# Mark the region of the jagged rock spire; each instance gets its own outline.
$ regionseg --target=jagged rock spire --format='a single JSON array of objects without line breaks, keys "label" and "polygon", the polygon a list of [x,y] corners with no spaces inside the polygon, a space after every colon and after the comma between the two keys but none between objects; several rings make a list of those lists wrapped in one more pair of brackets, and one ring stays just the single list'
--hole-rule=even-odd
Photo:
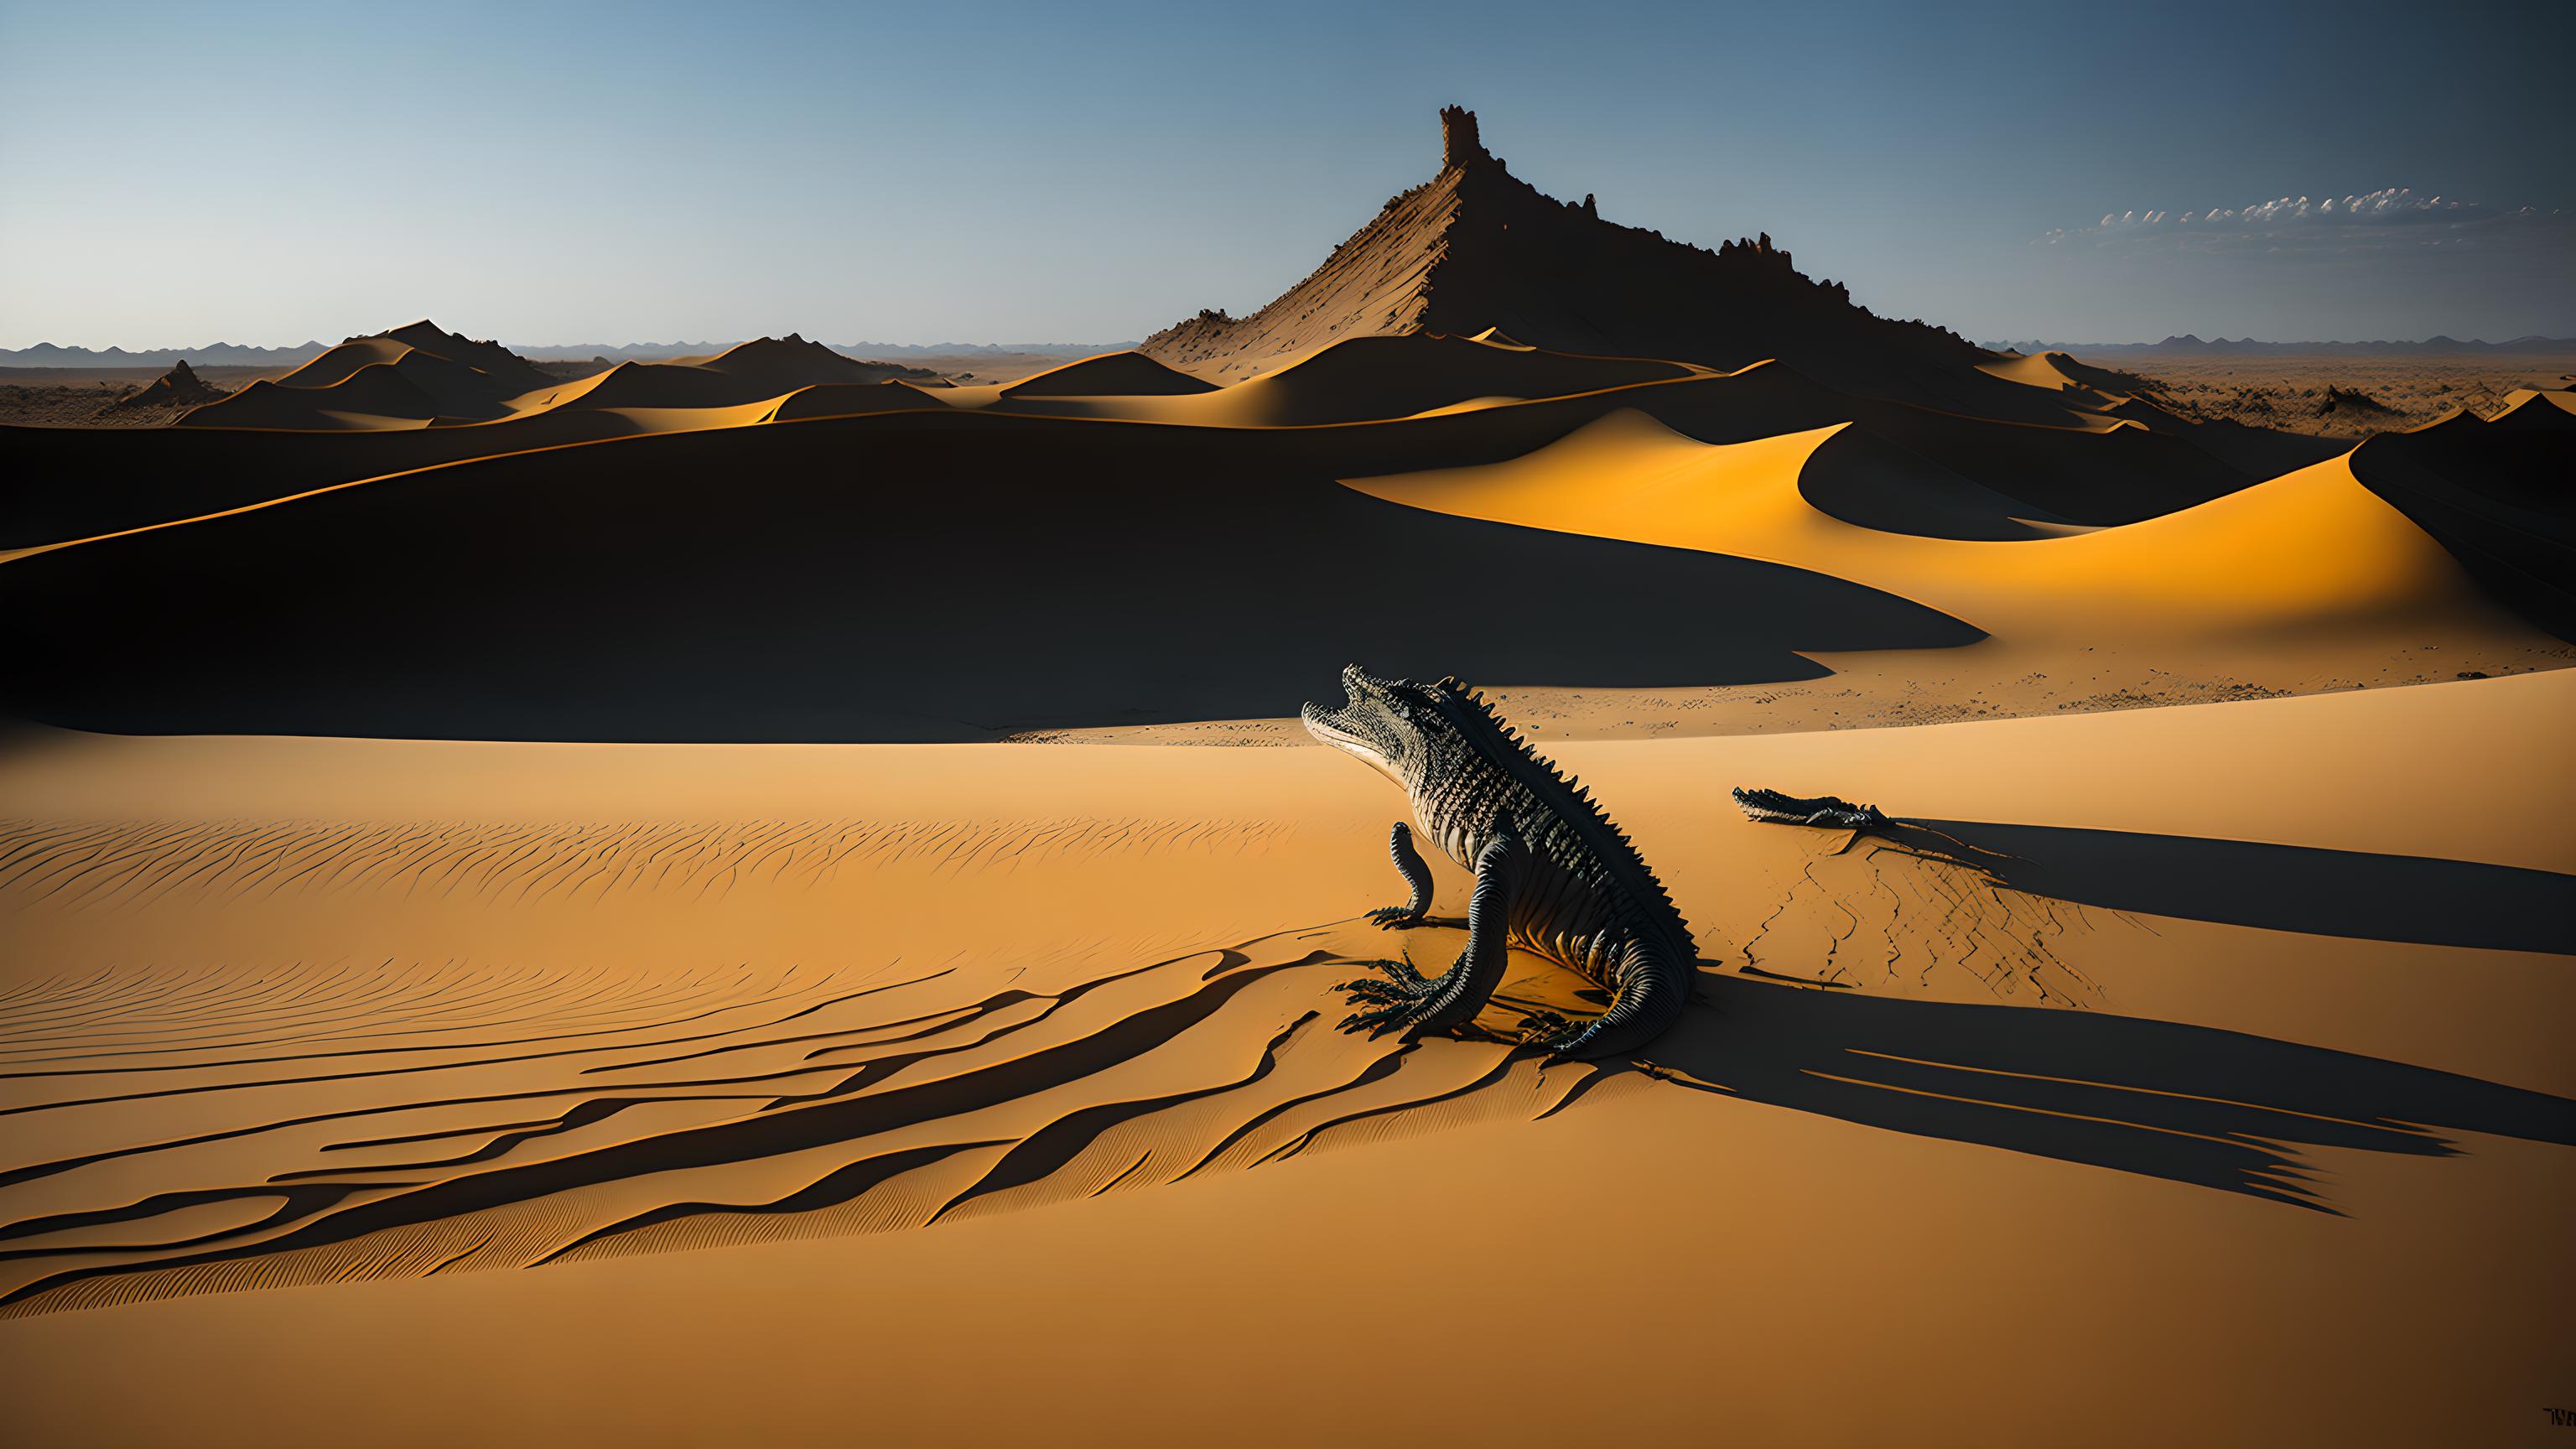
[{"label": "jagged rock spire", "polygon": [[1442,127],[1444,169],[1463,167],[1475,161],[1491,159],[1481,143],[1477,118],[1471,110],[1455,105],[1443,107],[1439,113]]},{"label": "jagged rock spire", "polygon": [[1763,235],[1710,250],[1602,219],[1597,198],[1577,192],[1580,203],[1557,201],[1514,177],[1483,142],[1476,113],[1454,104],[1440,108],[1444,168],[1422,184],[1398,193],[1297,285],[1243,318],[1207,311],[1147,337],[1141,352],[1213,382],[1234,383],[1347,339],[1427,332],[1469,337],[1497,326],[1519,344],[1555,351],[1697,362],[1729,371],[1770,357],[1837,389],[1939,406],[1985,391],[1997,381],[1974,370],[1979,353],[1955,333],[1878,318],[1852,304],[1847,288],[1797,273],[1790,253]]}]

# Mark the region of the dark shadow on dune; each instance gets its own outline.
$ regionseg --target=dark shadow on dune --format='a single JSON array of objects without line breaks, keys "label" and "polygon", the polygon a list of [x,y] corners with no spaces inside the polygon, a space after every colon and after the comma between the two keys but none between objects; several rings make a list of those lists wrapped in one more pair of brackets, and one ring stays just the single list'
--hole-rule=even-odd
[{"label": "dark shadow on dune", "polygon": [[1643,1055],[1649,1068],[1747,1100],[1891,1130],[1987,1146],[2241,1193],[2332,1212],[2301,1161],[2300,1147],[2316,1146],[2439,1157],[2461,1151],[2433,1128],[2576,1146],[2576,1102],[2421,1067],[2210,1028],[2091,1012],[1926,1002],[1766,984],[1731,976],[1707,976],[1701,1005]]},{"label": "dark shadow on dune", "polygon": [[1951,646],[1983,637],[1960,621],[1880,591],[1781,565],[1442,516],[1370,499],[1251,434],[1008,420],[886,427],[862,420],[690,434],[480,461],[17,560],[0,569],[0,708],[53,724],[126,733],[253,733],[619,741],[967,741],[1032,728],[1287,715],[1354,657],[1395,673],[1612,685],[1695,685],[1814,678],[1826,672],[1799,652]]},{"label": "dark shadow on dune", "polygon": [[1981,822],[1921,820],[1896,822],[1872,833],[1910,851],[1982,871],[2009,889],[2090,906],[2316,935],[2460,947],[2576,954],[2576,875],[2442,858],[2401,856],[2195,837]]},{"label": "dark shadow on dune", "polygon": [[[0,1312],[45,1311],[35,1301],[93,1279],[204,1269],[414,1230],[624,1181],[843,1148],[855,1155],[785,1195],[746,1203],[641,1200],[606,1223],[511,1249],[549,1262],[589,1243],[682,1219],[806,1212],[848,1204],[914,1168],[986,1146],[1007,1150],[926,1222],[980,1198],[1049,1181],[1132,1124],[1265,1080],[1312,1011],[1274,1032],[1256,1060],[1226,1080],[1088,1102],[1015,1139],[962,1125],[976,1114],[1120,1071],[1209,1022],[1247,986],[1285,970],[1353,964],[1322,951],[1256,966],[1238,943],[1135,967],[1041,999],[1007,989],[962,1012],[963,1033],[876,1055],[831,1082],[812,1082],[809,1070],[630,1084],[651,1100],[740,1104],[740,1115],[513,1161],[481,1153],[440,1163],[359,1165],[334,1182],[260,1183],[159,1194],[120,1207],[34,1219],[0,1234],[14,1238],[148,1221],[178,1209],[245,1202],[268,1206],[254,1222],[184,1239],[71,1249],[115,1261],[75,1261],[0,1295]],[[2204,1027],[2087,1012],[1927,1002],[1779,985],[1713,973],[1702,977],[1696,1005],[1636,1065],[1669,1083],[1857,1124],[2112,1169],[2330,1212],[2345,1210],[2301,1151],[2312,1146],[2441,1158],[2463,1151],[2444,1131],[2576,1146],[2576,1102],[2440,1071]],[[1278,1099],[1163,1180],[1192,1177],[1267,1120],[1342,1093],[1361,1092],[1340,1113],[1324,1113],[1263,1162],[1290,1156],[1322,1134],[1472,1096],[1509,1082],[1527,1058],[1497,1055],[1478,1078],[1391,1100],[1371,1089],[1432,1043],[1400,1048],[1344,1082]],[[1217,956],[1195,989],[1071,1035],[1049,1028],[1015,1049],[1012,1039],[1116,981]],[[90,1164],[325,1120],[310,1116],[19,1166],[9,1180],[41,1178]],[[640,1098],[630,1095],[575,1108],[560,1124],[597,1120]],[[565,1095],[558,1084],[465,1099],[484,1105]],[[1572,1110],[1588,1088],[1633,1068],[1612,1064],[1538,1116]],[[359,1105],[326,1116],[352,1119],[446,1102]],[[484,1169],[429,1181],[408,1174],[462,1163]],[[876,1141],[918,1129],[931,1140],[879,1151]],[[572,1218],[549,1218],[535,1238],[580,1227]],[[0,1251],[0,1260],[63,1254],[59,1248]],[[1140,1164],[1157,1149],[1150,1139],[1128,1141]],[[434,1273],[481,1247],[443,1258]]]},{"label": "dark shadow on dune", "polygon": [[2482,587],[2534,624],[2565,640],[2576,641],[2576,494],[2567,484],[2576,471],[2576,430],[2519,428],[2463,415],[2419,432],[2374,436],[2354,452],[2351,467],[2358,480],[2443,544]]},{"label": "dark shadow on dune", "polygon": [[1814,508],[1845,523],[1878,531],[1942,539],[1981,541],[2021,541],[2058,536],[2033,524],[2062,524],[2069,521],[1964,478],[1856,425],[1834,434],[1812,453],[1798,475],[1799,491]]}]

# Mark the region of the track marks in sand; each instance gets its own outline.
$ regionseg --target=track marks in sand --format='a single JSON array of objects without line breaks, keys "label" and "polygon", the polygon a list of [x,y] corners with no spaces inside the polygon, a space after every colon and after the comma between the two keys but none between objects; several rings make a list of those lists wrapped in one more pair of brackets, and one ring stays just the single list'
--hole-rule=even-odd
[{"label": "track marks in sand", "polygon": [[1973,850],[1944,850],[1930,833],[1905,827],[1923,846],[1895,843],[1871,833],[1854,836],[1807,859],[1771,914],[1736,948],[1743,966],[1758,975],[1889,994],[1972,998],[1982,994],[2026,1005],[2087,1008],[2108,1005],[2106,988],[2057,948],[2072,937],[2103,930],[2152,930],[2125,912],[2096,908],[2013,890],[1977,864]]},{"label": "track marks in sand", "polygon": [[[1168,1184],[1468,1121],[1547,1116],[1596,1074],[1590,1066],[1545,1065],[1498,1042],[1374,1042],[1329,1030],[1317,1008],[1376,934],[1346,923],[1152,961],[1090,949],[1033,964],[894,962],[870,972],[804,973],[741,966],[684,973],[487,971],[462,963],[347,964],[276,971],[115,972],[17,989],[0,1002],[0,1036],[14,1053],[0,1084],[13,1158],[0,1164],[0,1316],[203,1292],[499,1268],[819,1234],[891,1231]],[[930,851],[984,848],[954,833],[915,842]]]}]

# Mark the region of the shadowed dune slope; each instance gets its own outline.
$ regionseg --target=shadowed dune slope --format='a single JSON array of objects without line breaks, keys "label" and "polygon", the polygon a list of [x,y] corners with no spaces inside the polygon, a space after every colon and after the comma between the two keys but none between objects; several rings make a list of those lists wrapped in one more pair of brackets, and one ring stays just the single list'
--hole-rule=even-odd
[{"label": "shadowed dune slope", "polygon": [[295,387],[269,380],[257,380],[231,397],[193,409],[177,425],[192,428],[249,428],[323,431],[422,428],[440,414],[439,404],[394,362],[375,362],[361,367],[328,386]]},{"label": "shadowed dune slope", "polygon": [[[1245,431],[1233,441],[1250,457],[1347,477],[1496,462],[1524,454],[1616,409],[1635,409],[1703,442],[1738,442],[1854,421],[1935,469],[2012,498],[2016,517],[2097,525],[2126,522],[2203,502],[2255,481],[2183,439],[2125,427],[2108,432],[1999,424],[1841,394],[1776,363],[1721,376],[1687,376],[1462,412],[1347,425]],[[37,546],[238,507],[329,485],[466,459],[643,432],[759,420],[711,405],[710,399],[752,392],[737,408],[771,397],[700,369],[633,364],[520,401],[548,404],[541,410],[479,425],[367,433],[220,429],[125,431],[0,427],[0,549]],[[1186,419],[1199,409],[1219,419],[1235,389],[1193,395],[1006,400],[999,406],[955,408],[950,390],[920,391],[903,384],[878,398],[856,384],[829,384],[809,398],[782,401],[777,416],[788,420],[863,412],[912,412],[889,401],[898,398],[936,416],[887,418],[874,425],[897,431],[1060,426],[1003,415],[1014,411]],[[1419,341],[1443,357],[1466,345],[1504,360],[1514,355],[1489,344],[1452,344],[1443,339],[1390,339],[1409,351]],[[586,397],[618,378],[604,403]],[[993,389],[958,389],[990,402]],[[552,405],[582,395],[583,405]]]},{"label": "shadowed dune slope", "polygon": [[481,373],[501,387],[546,382],[548,375],[524,358],[492,341],[476,341],[448,331],[425,319],[387,332],[383,336],[412,349]]},{"label": "shadowed dune slope", "polygon": [[[2514,425],[2502,418],[2482,424],[2464,415],[2461,421],[2436,424],[2413,433],[2380,435],[2361,444],[2349,459],[2355,478],[2444,544],[2487,589],[2563,640],[2576,641],[2576,489],[2576,427]],[[2547,403],[2524,403],[2522,412],[2537,407],[2556,413]]]},{"label": "shadowed dune slope", "polygon": [[412,350],[409,345],[386,333],[356,337],[331,348],[315,358],[274,380],[282,386],[303,389],[328,388],[344,381],[362,368],[395,362]]},{"label": "shadowed dune slope", "polygon": [[[1629,684],[1812,678],[1822,671],[1793,652],[1968,644],[1976,631],[1929,609],[1795,568],[1442,517],[1378,502],[1264,454],[1258,436],[1009,420],[1009,426],[879,429],[857,420],[657,437],[459,465],[17,559],[0,567],[10,710],[53,722],[112,730],[620,740],[964,740],[1041,726],[1283,715],[1352,657],[1397,671]],[[1533,608],[1439,608],[1419,590],[1446,579],[1523,589]]]},{"label": "shadowed dune slope", "polygon": [[[1017,412],[1132,419],[1215,427],[1292,427],[1397,420],[1446,409],[1473,409],[1538,400],[1567,399],[1608,389],[1708,376],[1704,369],[1650,359],[1584,357],[1429,333],[1355,338],[1332,344],[1273,371],[1218,389],[1130,353],[1083,362],[1014,386],[989,390],[993,403]],[[1112,395],[1113,376],[1100,376],[1094,388],[1082,370],[1132,357],[1193,385],[1186,388],[1122,388]]]},{"label": "shadowed dune slope", "polygon": [[914,370],[893,365],[862,361],[792,333],[783,338],[765,337],[746,342],[714,356],[675,358],[672,362],[726,375],[773,395],[797,388],[828,384],[867,384],[890,380]]},{"label": "shadowed dune slope", "polygon": [[1006,398],[1115,395],[1176,396],[1214,392],[1215,385],[1165,365],[1138,351],[1103,354],[1077,361],[998,388],[999,395]]},{"label": "shadowed dune slope", "polygon": [[[1846,523],[1878,531],[1952,540],[2003,541],[2064,536],[2086,528],[1964,478],[1855,425],[1838,432],[1831,465],[1802,467],[1797,478],[1800,492],[1819,512]],[[1607,428],[1624,420],[1614,415],[1593,427]],[[1652,450],[1657,440],[1646,439],[1641,446]]]},{"label": "shadowed dune slope", "polygon": [[2060,638],[2085,643],[2201,638],[2239,643],[2345,630],[2511,630],[2444,548],[2359,482],[2347,460],[2330,461],[2161,518],[2077,535],[2006,543],[1902,535],[1828,515],[1816,498],[1880,505],[1924,496],[1867,436],[1844,427],[1721,446],[1695,444],[1640,416],[1607,418],[1523,459],[1491,467],[1358,480],[1352,485],[1377,497],[1467,516],[1772,560],[1864,582],[1960,617],[2006,641]]},{"label": "shadowed dune slope", "polygon": [[946,406],[928,391],[904,382],[890,380],[871,384],[823,384],[802,388],[780,399],[770,420],[784,422],[900,410],[937,408]]},{"label": "shadowed dune slope", "polygon": [[1523,399],[1557,397],[1638,383],[1688,377],[1695,369],[1653,359],[1578,356],[1430,334],[1351,338],[1256,378],[1234,384],[1221,394],[1225,422],[1236,426],[1302,424],[1405,416],[1484,397]]},{"label": "shadowed dune slope", "polygon": [[[740,425],[766,417],[729,417],[720,413],[817,385],[871,384],[905,375],[912,369],[854,359],[796,336],[757,339],[716,355],[657,363],[626,363],[574,382],[556,378],[495,344],[472,342],[424,323],[344,343],[274,384],[256,384],[241,395],[195,410],[185,419],[192,427],[303,430],[397,429],[430,423],[486,422],[560,409],[634,412],[624,430]],[[691,409],[706,409],[706,417],[691,419],[656,415]]]},{"label": "shadowed dune slope", "polygon": [[245,506],[357,479],[512,451],[625,435],[632,427],[612,413],[571,411],[472,426],[384,431],[271,431],[247,428],[92,430],[0,426],[0,551],[41,546]]},{"label": "shadowed dune slope", "polygon": [[1848,422],[1940,469],[2022,504],[2022,515],[2100,526],[2133,522],[2188,508],[2241,489],[2261,477],[2217,457],[2184,438],[2136,426],[2074,427],[2001,422],[1840,393],[1784,364],[1768,363],[1729,375],[1652,385],[1583,400],[1585,420],[1629,407],[1703,443],[1739,443]]},{"label": "shadowed dune slope", "polygon": [[528,393],[516,400],[522,411],[625,408],[711,408],[738,405],[772,394],[756,380],[737,378],[685,363],[624,362],[602,373]]},{"label": "shadowed dune slope", "polygon": [[1978,369],[1991,376],[2062,394],[2071,394],[2083,407],[2100,408],[2159,390],[2151,380],[2138,375],[2083,363],[2064,351],[2051,351],[2036,355],[2006,356],[2001,360],[1980,364]]},{"label": "shadowed dune slope", "polygon": [[198,428],[267,428],[301,430],[393,429],[423,425],[433,420],[479,421],[505,415],[513,395],[552,383],[548,374],[494,342],[469,340],[425,320],[382,333],[349,339],[272,383],[259,381],[239,394],[190,411],[181,424]]},{"label": "shadowed dune slope", "polygon": [[[642,409],[646,410],[729,409],[778,398],[806,387],[871,385],[894,380],[907,369],[856,360],[793,334],[786,338],[761,338],[712,357],[655,363],[627,362],[588,378],[530,391],[512,401],[517,411]],[[712,417],[704,425],[725,425]]]},{"label": "shadowed dune slope", "polygon": [[2491,425],[2519,428],[2555,430],[2576,430],[2576,393],[2566,390],[2518,389],[2507,395],[2504,408],[2490,421]]}]

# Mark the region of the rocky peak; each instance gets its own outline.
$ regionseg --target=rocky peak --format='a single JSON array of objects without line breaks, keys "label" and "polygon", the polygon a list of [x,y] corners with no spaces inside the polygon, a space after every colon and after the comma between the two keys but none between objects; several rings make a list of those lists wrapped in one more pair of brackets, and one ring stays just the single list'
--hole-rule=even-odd
[{"label": "rocky peak", "polygon": [[1476,162],[1489,162],[1493,159],[1481,143],[1477,118],[1471,110],[1455,105],[1442,107],[1440,114],[1443,142],[1443,169],[1462,168]]}]

